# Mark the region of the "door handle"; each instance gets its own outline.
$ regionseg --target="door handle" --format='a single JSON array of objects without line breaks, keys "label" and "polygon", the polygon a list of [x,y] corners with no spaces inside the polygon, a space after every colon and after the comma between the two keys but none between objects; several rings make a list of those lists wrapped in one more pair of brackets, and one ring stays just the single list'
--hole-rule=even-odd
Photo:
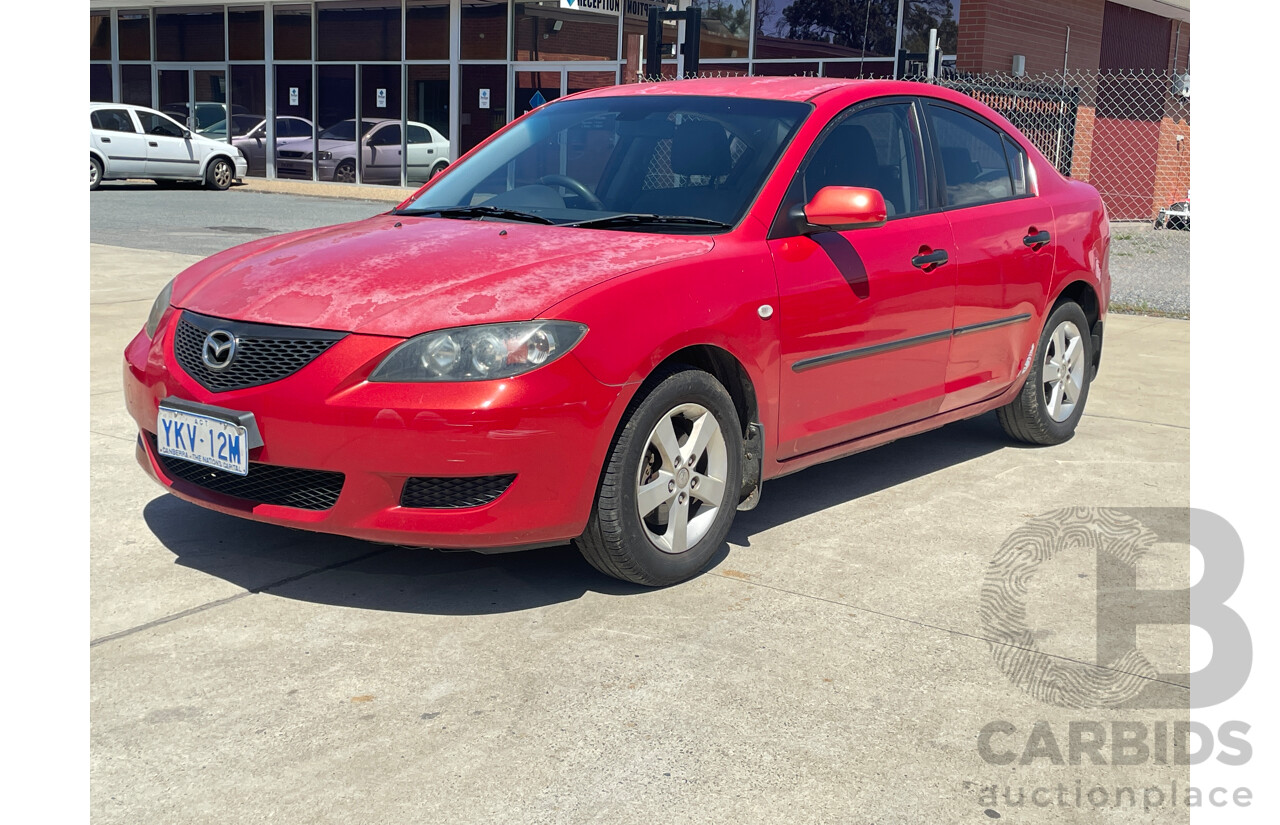
[{"label": "door handle", "polygon": [[939,249],[931,252],[918,254],[911,259],[912,265],[926,272],[932,271],[938,267],[947,263],[949,259],[948,253],[944,250]]},{"label": "door handle", "polygon": [[1023,244],[1035,250],[1049,243],[1052,235],[1046,230],[1024,236]]},{"label": "door handle", "polygon": [[148,145],[152,147],[156,147],[158,146],[157,142],[153,141],[148,141]]},{"label": "door handle", "polygon": [[100,140],[101,143],[111,143],[111,139],[107,137],[101,137]]}]

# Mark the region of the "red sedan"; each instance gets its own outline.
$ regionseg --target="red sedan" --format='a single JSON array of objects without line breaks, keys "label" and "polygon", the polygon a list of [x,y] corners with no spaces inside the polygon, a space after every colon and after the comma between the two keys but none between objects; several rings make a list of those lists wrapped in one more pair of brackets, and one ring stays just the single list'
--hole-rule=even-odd
[{"label": "red sedan", "polygon": [[1095,189],[1063,177],[1003,116],[957,92],[915,83],[794,78],[738,78],[645,84],[587,91],[542,107],[511,123],[393,211],[357,223],[271,237],[217,254],[181,273],[158,297],[144,328],[125,349],[127,407],[140,428],[138,460],[171,493],[205,507],[255,520],[391,543],[497,552],[575,541],[590,564],[611,576],[654,586],[696,575],[724,541],[735,511],[756,506],[763,481],[994,409],[1010,437],[1035,444],[1057,444],[1073,435],[1098,366],[1109,290],[1107,219]]}]

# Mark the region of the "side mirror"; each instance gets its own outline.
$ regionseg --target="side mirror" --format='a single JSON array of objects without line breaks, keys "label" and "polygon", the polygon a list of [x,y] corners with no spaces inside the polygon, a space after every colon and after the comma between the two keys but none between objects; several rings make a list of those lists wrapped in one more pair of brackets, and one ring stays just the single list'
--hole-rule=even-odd
[{"label": "side mirror", "polygon": [[182,135],[183,139],[192,139],[192,132],[188,129],[184,129]]},{"label": "side mirror", "polygon": [[807,228],[811,231],[842,230],[879,227],[887,221],[887,208],[882,194],[877,190],[863,187],[827,186],[818,191],[808,204],[791,209],[791,216],[799,226]]}]

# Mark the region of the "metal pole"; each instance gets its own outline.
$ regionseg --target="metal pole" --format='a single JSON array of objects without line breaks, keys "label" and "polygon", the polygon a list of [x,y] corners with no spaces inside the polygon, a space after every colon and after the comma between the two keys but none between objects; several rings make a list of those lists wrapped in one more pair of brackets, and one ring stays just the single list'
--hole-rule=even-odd
[{"label": "metal pole", "polygon": [[929,41],[927,53],[927,60],[926,77],[930,82],[935,78],[935,54],[937,50],[937,28],[931,28],[929,34]]},{"label": "metal pole", "polygon": [[276,82],[274,60],[274,6],[269,2],[264,5],[264,29],[265,97],[265,163],[264,174],[269,179],[276,179],[276,158],[275,153],[276,131]]}]

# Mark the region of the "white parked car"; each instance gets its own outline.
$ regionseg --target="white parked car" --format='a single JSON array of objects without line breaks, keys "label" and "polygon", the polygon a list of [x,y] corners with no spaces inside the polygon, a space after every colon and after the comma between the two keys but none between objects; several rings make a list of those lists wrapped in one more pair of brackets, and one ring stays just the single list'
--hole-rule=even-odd
[{"label": "white parked car", "polygon": [[90,145],[90,190],[97,189],[102,180],[141,178],[163,181],[197,181],[219,190],[224,190],[247,173],[247,161],[237,147],[198,135],[161,112],[141,106],[113,103],[90,103],[91,130]]},{"label": "white parked car", "polygon": [[[394,119],[363,118],[359,129],[364,183],[399,184],[401,169],[401,121]],[[332,125],[320,132],[316,142],[319,154],[316,163],[319,179],[348,183],[356,183],[357,132],[355,119],[346,119]],[[426,182],[449,166],[449,140],[427,124],[409,121],[407,125],[407,174],[410,184]],[[310,136],[297,139],[277,140],[277,172],[278,176],[311,180],[313,144]]]}]

